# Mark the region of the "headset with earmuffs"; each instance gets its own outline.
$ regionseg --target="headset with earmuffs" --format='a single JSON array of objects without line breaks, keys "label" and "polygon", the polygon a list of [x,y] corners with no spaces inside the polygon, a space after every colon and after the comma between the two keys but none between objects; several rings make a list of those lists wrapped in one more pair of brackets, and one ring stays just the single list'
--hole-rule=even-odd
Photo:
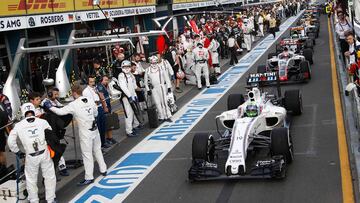
[{"label": "headset with earmuffs", "polygon": [[52,90],[49,90],[47,93],[48,98],[52,98],[53,97],[53,93]]},{"label": "headset with earmuffs", "polygon": [[52,88],[49,88],[51,89],[48,89],[47,95],[49,99],[52,99],[53,97],[53,91],[56,89]]}]

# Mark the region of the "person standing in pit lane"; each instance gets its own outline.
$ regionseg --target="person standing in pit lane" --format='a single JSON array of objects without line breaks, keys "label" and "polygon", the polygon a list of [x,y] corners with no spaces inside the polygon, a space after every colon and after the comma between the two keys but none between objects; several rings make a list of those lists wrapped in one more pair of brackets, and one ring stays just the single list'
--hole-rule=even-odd
[{"label": "person standing in pit lane", "polygon": [[172,88],[171,83],[167,73],[165,69],[157,63],[158,59],[156,56],[152,56],[150,59],[151,64],[145,72],[144,80],[145,84],[145,88],[148,94],[148,96],[152,96],[154,102],[158,112],[159,119],[161,122],[164,121],[172,122],[171,117],[172,117],[170,109],[167,103],[167,94],[172,92]]},{"label": "person standing in pit lane", "polygon": [[140,90],[136,83],[136,79],[132,73],[131,72],[131,62],[127,60],[125,60],[122,64],[122,71],[118,76],[118,82],[119,90],[123,91],[122,92],[122,95],[121,102],[123,106],[125,115],[125,126],[126,134],[128,137],[132,137],[137,136],[136,131],[141,129],[144,125],[140,124],[135,111],[134,106],[138,100],[136,92],[136,90]]},{"label": "person standing in pit lane", "polygon": [[277,23],[275,18],[274,15],[271,15],[271,17],[269,23],[269,32],[274,36],[274,40],[276,37],[276,29]]},{"label": "person standing in pit lane", "polygon": [[101,141],[99,132],[96,123],[96,119],[98,112],[98,108],[96,104],[91,97],[82,96],[82,88],[78,85],[74,85],[71,89],[72,95],[75,100],[71,102],[67,105],[61,108],[52,107],[50,102],[45,103],[45,108],[50,110],[59,115],[63,115],[72,114],[74,118],[78,124],[80,145],[85,172],[84,180],[78,183],[79,186],[87,185],[94,182],[93,169],[94,171],[94,156],[99,166],[101,175],[106,176],[107,174],[107,167],[104,160],[101,148]]},{"label": "person standing in pit lane", "polygon": [[348,51],[349,50],[349,46],[347,42],[346,41],[345,33],[350,31],[351,32],[353,28],[346,18],[344,13],[342,11],[338,11],[337,13],[338,21],[336,25],[335,26],[335,30],[338,36],[340,44],[340,48],[344,63],[346,63],[346,59],[344,53]]},{"label": "person standing in pit lane", "polygon": [[[47,99],[46,97],[43,101],[42,101],[40,106],[40,110],[44,113],[43,109],[41,109],[45,104],[46,102],[50,102],[52,106],[59,108],[62,108],[63,106],[64,105],[60,103],[59,98],[59,89],[55,87],[48,89]],[[67,169],[65,160],[63,156],[61,156],[61,157],[58,164],[57,163],[54,165],[58,166],[59,171],[59,175],[64,176],[68,176],[70,175]],[[48,120],[49,123],[52,127],[59,139],[63,139],[66,130],[64,129],[58,129],[58,127],[50,121]],[[39,98],[34,98],[33,102],[30,98],[30,102],[34,104],[35,108],[38,109],[37,102]],[[42,115],[37,115],[37,111],[34,115],[38,117],[39,116],[41,117]],[[45,115],[44,119],[47,119]]]},{"label": "person standing in pit lane", "polygon": [[231,56],[230,63],[229,65],[231,66],[238,63],[238,60],[236,55],[237,49],[239,49],[240,48],[235,39],[233,34],[231,34],[229,40],[228,38],[227,44],[230,50]]},{"label": "person standing in pit lane", "polygon": [[[111,108],[111,104],[109,92],[108,93],[109,76],[105,75],[104,74],[101,78],[100,82],[97,85],[97,89],[99,93],[103,95],[108,111],[106,114],[111,114],[112,109]],[[112,130],[110,129],[106,129],[105,132],[105,143],[109,144],[107,145],[112,145],[117,143],[118,142],[114,139],[113,138]]]},{"label": "person standing in pit lane", "polygon": [[202,86],[201,78],[202,72],[205,79],[206,87],[209,88],[210,88],[209,72],[208,62],[209,58],[209,54],[208,49],[204,48],[202,43],[198,43],[196,48],[193,50],[193,54],[195,63],[195,73],[197,80],[197,84],[199,90],[200,88],[201,90]]},{"label": "person standing in pit lane", "polygon": [[38,172],[40,167],[44,179],[45,187],[46,199],[48,203],[52,203],[55,202],[56,179],[54,166],[50,156],[45,137],[45,130],[52,130],[48,122],[42,119],[35,117],[35,107],[30,103],[24,103],[21,108],[21,112],[24,119],[15,125],[14,129],[10,133],[8,139],[8,144],[11,151],[15,153],[20,158],[22,153],[17,144],[17,138],[19,138],[25,150],[25,168],[26,186],[28,193],[28,199],[31,203],[35,203],[39,202],[37,182],[38,184]]},{"label": "person standing in pit lane", "polygon": [[[7,96],[3,94],[3,86],[4,85],[0,84],[0,127],[2,127],[8,124],[8,123],[11,119],[12,113],[12,109],[11,104]],[[6,166],[6,154],[5,156],[6,139],[7,139],[5,134],[9,132],[9,128],[8,128],[4,127],[6,128],[0,129],[0,165],[2,165]]]},{"label": "person standing in pit lane", "polygon": [[97,120],[96,118],[98,130],[100,133],[101,143],[102,149],[111,147],[110,145],[106,143],[105,137],[106,131],[106,119],[105,112],[106,114],[109,110],[107,107],[106,102],[105,104],[104,96],[99,94],[99,92],[96,86],[96,81],[95,77],[91,75],[91,76],[88,77],[88,83],[87,87],[83,90],[82,95],[84,96],[92,99],[98,107],[97,114]]}]

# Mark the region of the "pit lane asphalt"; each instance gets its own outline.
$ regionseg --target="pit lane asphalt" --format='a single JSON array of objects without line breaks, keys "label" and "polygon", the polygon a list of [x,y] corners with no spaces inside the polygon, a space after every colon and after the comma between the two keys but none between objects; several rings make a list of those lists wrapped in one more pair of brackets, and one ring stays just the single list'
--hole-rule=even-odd
[{"label": "pit lane asphalt", "polygon": [[[240,79],[230,90],[204,117],[191,131],[153,170],[128,197],[124,202],[247,202],[272,202],[276,203],[285,202],[324,202],[328,203],[335,202],[342,202],[342,193],[339,155],[338,150],[337,131],[331,82],[332,83],[330,63],[329,39],[326,16],[321,16],[321,25],[320,36],[316,41],[314,60],[312,67],[312,80],[306,84],[282,86],[282,90],[289,89],[298,89],[302,90],[304,110],[303,115],[294,118],[291,129],[293,140],[295,156],[295,161],[289,166],[286,180],[228,181],[219,181],[191,183],[187,181],[187,172],[191,164],[191,145],[194,134],[198,132],[206,132],[215,133],[215,116],[226,110],[227,95],[234,93],[245,93],[245,78]],[[267,57],[267,53],[248,71],[255,72],[257,65],[264,64]],[[274,46],[268,53],[274,51]],[[284,36],[289,36],[287,31]]]}]

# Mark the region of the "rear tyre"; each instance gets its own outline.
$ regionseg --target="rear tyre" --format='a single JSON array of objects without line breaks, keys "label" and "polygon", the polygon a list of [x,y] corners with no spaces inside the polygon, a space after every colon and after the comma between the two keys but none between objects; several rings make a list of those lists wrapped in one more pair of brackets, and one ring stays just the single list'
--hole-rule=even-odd
[{"label": "rear tyre", "polygon": [[311,70],[310,65],[308,61],[301,61],[299,65],[301,74],[305,75],[306,74],[308,75],[307,79],[310,80],[311,80]]},{"label": "rear tyre", "polygon": [[300,90],[287,90],[286,92],[285,90],[284,101],[284,106],[287,111],[289,111],[294,115],[301,115],[303,110],[302,103],[302,96],[300,92]]},{"label": "rear tyre", "polygon": [[237,109],[238,107],[239,106],[245,102],[244,96],[241,94],[230,94],[228,97],[227,102],[228,111],[229,110]]},{"label": "rear tyre", "polygon": [[274,56],[277,56],[279,54],[275,53],[269,53],[268,55],[268,59],[270,59]]},{"label": "rear tyre", "polygon": [[316,33],[312,32],[311,31],[308,35],[309,38],[313,41],[313,45],[316,45],[316,39],[315,41],[316,37]]},{"label": "rear tyre", "polygon": [[271,139],[271,152],[272,156],[282,155],[284,158],[286,163],[289,164],[293,161],[294,157],[293,156],[293,147],[290,136],[288,128],[275,128],[271,131],[270,135]]},{"label": "rear tyre", "polygon": [[193,161],[198,160],[203,160],[209,162],[215,161],[214,160],[214,148],[215,150],[214,144],[214,140],[212,136],[206,133],[196,133],[193,139],[192,146],[192,157]]},{"label": "rear tyre", "polygon": [[257,68],[257,73],[266,73],[266,65],[259,65]]},{"label": "rear tyre", "polygon": [[313,46],[313,40],[311,39],[309,39],[305,41],[305,48],[308,48],[313,49],[314,44]]},{"label": "rear tyre", "polygon": [[304,56],[306,60],[310,62],[310,64],[313,64],[313,51],[309,48],[307,48],[303,50],[303,56]]}]

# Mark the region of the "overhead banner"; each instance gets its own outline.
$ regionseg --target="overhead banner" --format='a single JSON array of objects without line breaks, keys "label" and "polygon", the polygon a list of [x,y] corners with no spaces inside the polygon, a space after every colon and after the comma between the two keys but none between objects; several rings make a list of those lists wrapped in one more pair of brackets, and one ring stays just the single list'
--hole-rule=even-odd
[{"label": "overhead banner", "polygon": [[0,15],[3,16],[9,16],[22,15],[26,15],[26,9],[22,9],[22,7],[25,7],[25,0],[1,0],[0,7]]},{"label": "overhead banner", "polygon": [[14,30],[23,29],[27,27],[27,22],[26,17],[10,17],[6,18],[0,18],[0,32]]},{"label": "overhead banner", "polygon": [[39,15],[33,16],[28,16],[27,18],[28,28],[38,27],[49,26],[57,25],[62,24],[74,22],[74,18],[72,13],[60,13],[58,14]]},{"label": "overhead banner", "polygon": [[215,2],[213,1],[207,1],[203,2],[197,2],[185,3],[173,4],[172,7],[173,10],[181,10],[193,8],[206,7],[210,6],[214,6],[215,4]]},{"label": "overhead banner", "polygon": [[[243,0],[229,0],[209,1],[205,1],[191,0],[192,1],[186,0],[173,0],[173,2],[172,9],[176,11],[177,10],[183,10],[187,9],[204,7],[213,6],[217,6],[216,4],[220,5],[221,4],[229,4],[242,3],[245,1]],[[282,0],[268,0],[265,2],[253,3],[245,4],[245,6],[247,6],[270,3],[275,3],[280,1]]]},{"label": "overhead banner", "polygon": [[[73,12],[89,10],[98,10],[98,6],[93,6],[93,0],[0,0],[0,16],[16,16],[36,14],[54,13],[65,12]],[[156,5],[156,0],[100,0],[100,7],[103,9],[122,8],[126,7],[147,6],[152,6]]]},{"label": "overhead banner", "polygon": [[[101,11],[97,10],[93,10],[89,11],[63,13],[59,13],[39,15],[25,16],[14,17],[0,18],[0,32],[6,31],[23,29],[57,25],[76,22],[98,20],[105,19],[104,15]],[[105,16],[115,18],[121,17],[148,14],[157,12],[155,6],[145,6],[143,7],[122,8],[116,9],[108,9],[104,10]]]},{"label": "overhead banner", "polygon": [[155,13],[157,11],[156,10],[155,6],[148,6],[144,7],[134,7],[128,8],[110,9],[104,10],[103,14],[102,12],[97,10],[89,11],[78,12],[75,14],[76,20],[77,21],[87,21],[105,19],[105,18],[104,14],[108,17],[112,17],[113,18],[129,16],[139,15]]}]

